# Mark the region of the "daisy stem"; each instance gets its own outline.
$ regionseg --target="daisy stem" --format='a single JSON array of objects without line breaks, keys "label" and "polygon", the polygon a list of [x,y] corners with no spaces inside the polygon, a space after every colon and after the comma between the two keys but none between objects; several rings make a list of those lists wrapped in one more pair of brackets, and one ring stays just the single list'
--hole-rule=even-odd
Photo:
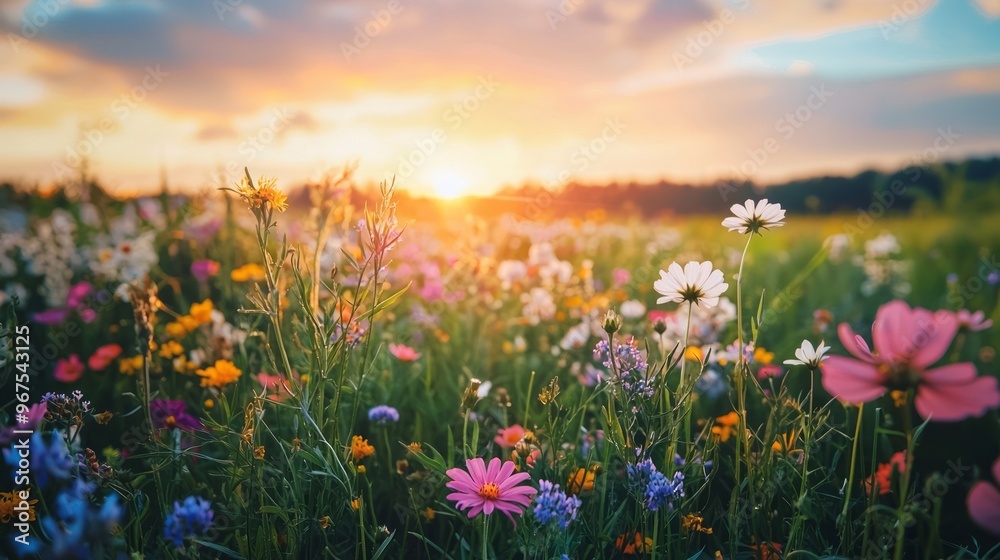
[{"label": "daisy stem", "polygon": [[846,519],[850,503],[851,495],[854,483],[858,445],[860,439],[860,435],[863,412],[863,403],[858,405],[858,411],[852,447],[848,480],[844,503],[841,514],[841,521],[845,527],[850,526],[850,522]]},{"label": "daisy stem", "polygon": [[[754,234],[750,232],[742,254],[738,271],[736,287],[737,291],[737,346],[736,350],[738,354],[734,375],[738,401],[737,412],[739,419],[738,427],[740,431],[735,443],[735,458],[734,465],[736,490],[737,494],[741,486],[741,447],[745,444],[746,459],[748,475],[750,468],[750,458],[749,439],[747,435],[746,408],[745,410],[746,390],[744,380],[746,369],[743,342],[743,322],[742,283],[744,266],[747,253]],[[748,481],[748,490],[752,501],[753,492]],[[751,517],[753,514],[753,504],[751,504]]]},{"label": "daisy stem", "polygon": [[[691,325],[691,318],[693,314],[693,302],[689,302],[689,305],[684,338],[684,347],[681,353],[681,365],[680,384],[678,396],[688,393],[688,386],[686,374],[686,355],[689,341],[689,337]],[[689,396],[688,402],[685,403],[684,427],[684,438],[690,438],[690,418],[692,409]],[[672,456],[667,457],[668,464],[673,460]],[[685,452],[690,451],[686,449]]]}]

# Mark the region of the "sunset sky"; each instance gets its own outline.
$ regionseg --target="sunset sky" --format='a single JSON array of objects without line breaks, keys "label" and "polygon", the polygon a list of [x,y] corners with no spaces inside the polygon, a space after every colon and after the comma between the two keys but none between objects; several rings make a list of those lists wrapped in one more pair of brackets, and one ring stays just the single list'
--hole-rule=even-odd
[{"label": "sunset sky", "polygon": [[356,160],[361,183],[389,178],[420,194],[488,193],[529,179],[553,185],[568,178],[585,181],[666,179],[705,182],[721,177],[746,177],[765,182],[818,173],[900,165],[919,157],[943,134],[951,138],[939,152],[944,159],[1000,153],[1000,0],[561,0],[390,0],[331,2],[240,0],[50,0],[35,2],[4,0],[0,5],[5,38],[0,47],[0,178],[45,183],[77,170],[78,154],[89,154],[92,172],[115,191],[143,191],[158,186],[161,167],[177,189],[216,186],[221,169],[234,181],[244,166],[290,184],[318,176],[328,169]]}]

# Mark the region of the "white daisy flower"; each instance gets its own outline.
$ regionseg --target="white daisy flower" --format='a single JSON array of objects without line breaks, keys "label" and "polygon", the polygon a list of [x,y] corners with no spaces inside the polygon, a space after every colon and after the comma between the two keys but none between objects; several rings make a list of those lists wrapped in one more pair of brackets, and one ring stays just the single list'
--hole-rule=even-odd
[{"label": "white daisy flower", "polygon": [[749,233],[758,233],[760,229],[768,229],[784,225],[785,212],[779,204],[770,204],[765,198],[756,203],[748,199],[743,205],[738,204],[732,205],[731,210],[735,216],[724,219],[722,225],[732,231],[737,231],[742,234]]},{"label": "white daisy flower", "polygon": [[720,295],[725,292],[728,287],[720,270],[714,269],[711,261],[699,262],[693,261],[686,264],[683,269],[675,262],[668,267],[668,271],[660,271],[661,278],[654,282],[653,289],[662,296],[657,300],[657,304],[668,302],[682,303],[686,301],[701,307],[713,307],[718,304]]},{"label": "white daisy flower", "polygon": [[829,357],[824,355],[831,347],[823,345],[825,341],[821,341],[815,349],[809,340],[804,340],[799,348],[795,350],[796,359],[785,360],[783,363],[787,365],[803,365],[812,368],[818,367],[821,362]]}]

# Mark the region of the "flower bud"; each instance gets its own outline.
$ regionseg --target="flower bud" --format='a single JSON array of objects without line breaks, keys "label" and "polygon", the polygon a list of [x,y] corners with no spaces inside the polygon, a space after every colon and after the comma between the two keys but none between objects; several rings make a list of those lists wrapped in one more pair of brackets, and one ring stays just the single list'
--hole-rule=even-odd
[{"label": "flower bud", "polygon": [[657,319],[654,323],[653,328],[655,332],[661,335],[666,331],[666,323],[661,319]]},{"label": "flower bud", "polygon": [[613,334],[621,329],[622,323],[621,317],[610,308],[605,315],[602,324],[604,330],[609,334]]}]

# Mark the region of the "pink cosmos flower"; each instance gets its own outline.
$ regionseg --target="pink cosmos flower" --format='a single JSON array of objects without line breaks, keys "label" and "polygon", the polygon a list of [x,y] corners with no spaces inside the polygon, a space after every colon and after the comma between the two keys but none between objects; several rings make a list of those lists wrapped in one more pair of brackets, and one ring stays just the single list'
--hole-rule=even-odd
[{"label": "pink cosmos flower", "polygon": [[764,365],[759,368],[756,374],[758,379],[762,381],[772,377],[777,378],[784,374],[784,371],[782,367],[775,364],[767,364],[769,365]]},{"label": "pink cosmos flower", "polygon": [[107,368],[114,360],[120,356],[122,352],[122,348],[117,344],[113,343],[99,347],[88,359],[88,367],[92,370],[97,371],[101,371]]},{"label": "pink cosmos flower", "polygon": [[85,368],[78,355],[74,354],[65,359],[62,359],[57,362],[54,372],[55,379],[64,383],[72,383],[78,380],[83,375]]},{"label": "pink cosmos flower", "polygon": [[[257,375],[257,379],[268,394],[267,398],[275,402],[283,402],[293,395],[288,392],[292,385],[283,375],[273,375],[261,372]],[[293,373],[293,378],[298,381],[298,376]]]},{"label": "pink cosmos flower", "polygon": [[993,325],[993,320],[985,320],[985,313],[982,311],[971,312],[963,309],[955,313],[960,327],[966,328],[972,331],[981,331],[989,328]]},{"label": "pink cosmos flower", "polygon": [[667,321],[666,320],[669,314],[665,311],[659,310],[652,310],[647,313],[647,317],[650,323],[655,323],[659,320]]},{"label": "pink cosmos flower", "polygon": [[191,266],[191,273],[198,281],[203,283],[218,273],[221,267],[220,263],[206,259],[193,262]]},{"label": "pink cosmos flower", "polygon": [[1000,489],[997,485],[1000,481],[1000,458],[993,465],[992,471],[994,482],[984,481],[977,482],[972,488],[967,498],[967,507],[971,518],[980,526],[993,534],[1000,535]]},{"label": "pink cosmos flower", "polygon": [[875,352],[871,351],[864,339],[854,333],[846,323],[840,325],[838,332],[841,342],[856,359],[831,355],[821,366],[823,387],[832,395],[845,402],[856,404],[874,400],[889,390],[916,386],[915,407],[921,416],[937,421],[954,421],[981,415],[990,409],[1000,405],[1000,392],[994,377],[978,377],[973,363],[950,364],[928,369],[945,354],[957,332],[958,321],[954,313],[943,311],[933,312],[920,308],[911,309],[906,303],[898,300],[882,306],[877,312],[872,334]]},{"label": "pink cosmos flower", "polygon": [[445,486],[454,491],[447,495],[447,499],[456,502],[456,507],[461,510],[469,510],[468,517],[472,518],[482,513],[489,515],[498,510],[504,514],[514,523],[513,514],[522,514],[536,492],[533,487],[519,484],[531,478],[528,473],[514,473],[516,464],[508,460],[501,465],[500,458],[493,458],[487,467],[482,458],[474,458],[466,461],[466,469],[456,468],[449,469],[446,473],[451,479]]},{"label": "pink cosmos flower", "polygon": [[524,428],[516,424],[507,428],[498,430],[498,434],[493,440],[500,446],[504,448],[509,448],[513,447],[524,437],[525,433]]},{"label": "pink cosmos flower", "polygon": [[69,308],[77,308],[81,306],[88,295],[93,291],[93,286],[88,282],[84,281],[73,285],[69,289],[66,303]]},{"label": "pink cosmos flower", "polygon": [[389,347],[390,353],[402,362],[413,362],[421,357],[421,353],[416,352],[413,348],[402,344],[390,344]]}]

